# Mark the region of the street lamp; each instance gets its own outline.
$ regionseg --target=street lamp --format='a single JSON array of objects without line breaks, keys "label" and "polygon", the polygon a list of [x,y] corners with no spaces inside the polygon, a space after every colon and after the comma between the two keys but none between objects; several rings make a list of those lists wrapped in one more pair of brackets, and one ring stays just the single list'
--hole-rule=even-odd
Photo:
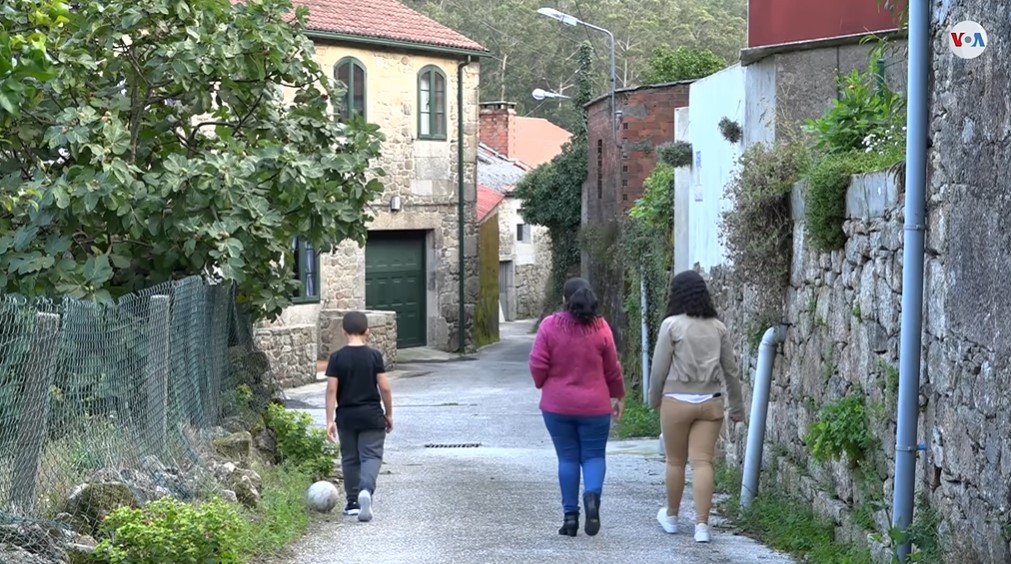
[{"label": "street lamp", "polygon": [[551,8],[539,8],[536,13],[556,20],[566,25],[572,26],[581,25],[607,34],[610,40],[610,100],[611,104],[614,140],[617,142],[617,119],[618,114],[615,101],[616,72],[615,67],[615,40],[613,34],[608,30],[583,21],[575,17]]},{"label": "street lamp", "polygon": [[571,99],[570,97],[557,93],[548,91],[538,88],[533,91],[531,95],[536,100],[541,101],[547,98],[558,99]]}]

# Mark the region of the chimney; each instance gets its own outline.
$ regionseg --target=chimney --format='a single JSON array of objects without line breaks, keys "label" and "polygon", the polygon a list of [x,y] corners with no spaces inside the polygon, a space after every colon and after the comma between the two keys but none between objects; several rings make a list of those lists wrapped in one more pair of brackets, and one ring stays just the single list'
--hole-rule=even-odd
[{"label": "chimney", "polygon": [[480,104],[480,124],[479,141],[508,158],[515,158],[516,145],[515,116],[516,118],[515,103],[501,102],[488,102]]}]

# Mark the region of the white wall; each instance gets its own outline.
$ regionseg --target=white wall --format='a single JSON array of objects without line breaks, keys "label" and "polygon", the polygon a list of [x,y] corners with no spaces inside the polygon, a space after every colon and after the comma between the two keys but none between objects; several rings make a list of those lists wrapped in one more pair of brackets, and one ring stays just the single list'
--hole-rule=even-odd
[{"label": "white wall", "polygon": [[516,239],[518,226],[525,223],[519,212],[522,202],[519,198],[507,198],[502,204],[511,206],[511,211],[510,216],[513,220],[510,227],[510,235],[514,243],[514,261],[516,266],[528,265],[536,263],[536,249],[535,245],[538,238],[544,236],[544,228],[540,228],[532,225],[528,225],[527,229],[530,238],[526,241],[522,242]]},{"label": "white wall", "polygon": [[704,271],[725,262],[725,252],[720,236],[721,211],[730,207],[730,203],[724,197],[725,187],[732,178],[745,142],[731,143],[722,136],[718,124],[724,116],[745,127],[745,73],[741,65],[735,65],[691,84],[689,98],[690,118],[688,128],[688,140],[692,145],[694,156],[691,173],[688,203],[688,256],[685,262],[679,260],[679,265],[694,266],[697,262]]},{"label": "white wall", "polygon": [[[691,268],[689,238],[689,211],[691,196],[691,182],[692,174],[690,165],[675,169],[674,192],[674,271],[678,273]],[[689,140],[690,107],[675,109],[675,140]]]}]

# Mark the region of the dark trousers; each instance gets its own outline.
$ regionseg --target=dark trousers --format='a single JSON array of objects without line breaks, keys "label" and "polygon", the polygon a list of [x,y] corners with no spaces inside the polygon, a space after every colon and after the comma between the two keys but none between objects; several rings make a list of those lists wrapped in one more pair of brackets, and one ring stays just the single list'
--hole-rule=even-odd
[{"label": "dark trousers", "polygon": [[595,416],[574,416],[542,412],[546,427],[552,439],[558,459],[558,475],[562,498],[563,512],[568,513],[575,513],[579,511],[579,490],[581,469],[584,493],[601,493],[605,476],[606,468],[605,454],[611,419],[611,415]]},{"label": "dark trousers", "polygon": [[382,461],[386,431],[382,429],[348,430],[338,427],[338,436],[340,444],[341,463],[347,497],[348,501],[356,501],[360,491],[366,491],[374,493]]}]

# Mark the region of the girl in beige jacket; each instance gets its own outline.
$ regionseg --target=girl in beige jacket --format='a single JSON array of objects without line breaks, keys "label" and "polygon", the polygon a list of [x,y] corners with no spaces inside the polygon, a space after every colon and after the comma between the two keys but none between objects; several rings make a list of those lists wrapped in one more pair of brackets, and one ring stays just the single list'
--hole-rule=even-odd
[{"label": "girl in beige jacket", "polygon": [[678,514],[685,483],[685,464],[690,460],[693,472],[693,494],[696,512],[695,537],[696,542],[711,542],[708,523],[714,489],[713,460],[725,413],[723,392],[725,386],[731,421],[744,421],[744,409],[736,359],[726,327],[718,318],[711,296],[703,278],[696,271],[684,271],[673,278],[666,317],[661,325],[654,351],[649,386],[650,406],[660,411],[666,458],[666,484],[667,504],[657,513],[657,520],[667,533],[676,533],[678,529]]}]

